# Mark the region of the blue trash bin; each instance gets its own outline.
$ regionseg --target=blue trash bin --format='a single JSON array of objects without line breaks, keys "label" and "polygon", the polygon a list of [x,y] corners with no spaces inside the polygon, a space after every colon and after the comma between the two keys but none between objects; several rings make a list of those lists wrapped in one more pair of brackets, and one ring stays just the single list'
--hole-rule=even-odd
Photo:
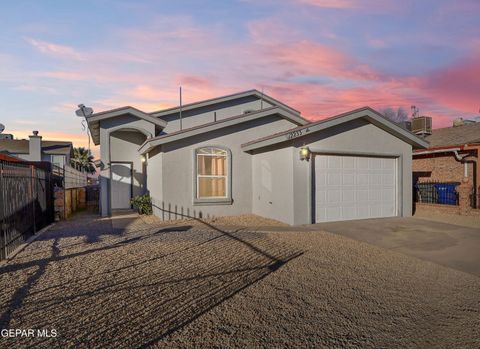
[{"label": "blue trash bin", "polygon": [[457,185],[456,183],[440,183],[434,185],[438,195],[438,203],[440,204],[455,205],[457,204],[457,200],[456,191],[455,189]]}]

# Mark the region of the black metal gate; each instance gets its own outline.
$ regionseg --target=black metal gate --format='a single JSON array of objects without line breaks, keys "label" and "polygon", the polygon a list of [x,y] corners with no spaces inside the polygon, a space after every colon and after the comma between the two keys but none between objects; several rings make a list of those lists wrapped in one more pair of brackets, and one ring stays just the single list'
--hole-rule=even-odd
[{"label": "black metal gate", "polygon": [[52,222],[54,218],[53,185],[51,178],[51,173],[48,169],[37,168],[36,166],[15,162],[0,160],[0,260],[5,258],[17,247],[35,233]]}]

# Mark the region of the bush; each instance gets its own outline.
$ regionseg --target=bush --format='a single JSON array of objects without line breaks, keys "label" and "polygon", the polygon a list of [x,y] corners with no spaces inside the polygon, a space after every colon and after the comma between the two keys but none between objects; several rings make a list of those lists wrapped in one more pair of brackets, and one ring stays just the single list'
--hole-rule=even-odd
[{"label": "bush", "polygon": [[151,197],[148,195],[139,195],[141,196],[136,196],[131,199],[130,202],[135,208],[137,208],[139,214],[143,214],[150,215],[152,214],[152,206]]}]

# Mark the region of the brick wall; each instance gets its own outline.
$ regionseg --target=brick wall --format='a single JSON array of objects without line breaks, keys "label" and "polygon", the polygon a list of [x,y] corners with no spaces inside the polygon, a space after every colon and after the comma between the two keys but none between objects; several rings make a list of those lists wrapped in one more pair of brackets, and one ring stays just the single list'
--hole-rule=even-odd
[{"label": "brick wall", "polygon": [[[457,161],[454,155],[449,153],[443,153],[441,154],[431,154],[427,156],[415,157],[412,162],[413,178],[414,184],[418,178],[418,182],[436,181],[447,182],[461,182],[464,178],[464,164]],[[467,163],[469,183],[473,183],[473,163]]]}]

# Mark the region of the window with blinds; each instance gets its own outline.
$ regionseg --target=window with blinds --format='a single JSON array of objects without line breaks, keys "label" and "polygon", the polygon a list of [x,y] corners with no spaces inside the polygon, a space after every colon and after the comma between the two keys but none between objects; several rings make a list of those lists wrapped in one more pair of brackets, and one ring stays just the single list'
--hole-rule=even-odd
[{"label": "window with blinds", "polygon": [[228,181],[228,154],[226,150],[212,147],[204,147],[206,148],[201,148],[196,151],[197,163],[197,199],[226,198],[228,197],[228,191],[227,187]]}]

